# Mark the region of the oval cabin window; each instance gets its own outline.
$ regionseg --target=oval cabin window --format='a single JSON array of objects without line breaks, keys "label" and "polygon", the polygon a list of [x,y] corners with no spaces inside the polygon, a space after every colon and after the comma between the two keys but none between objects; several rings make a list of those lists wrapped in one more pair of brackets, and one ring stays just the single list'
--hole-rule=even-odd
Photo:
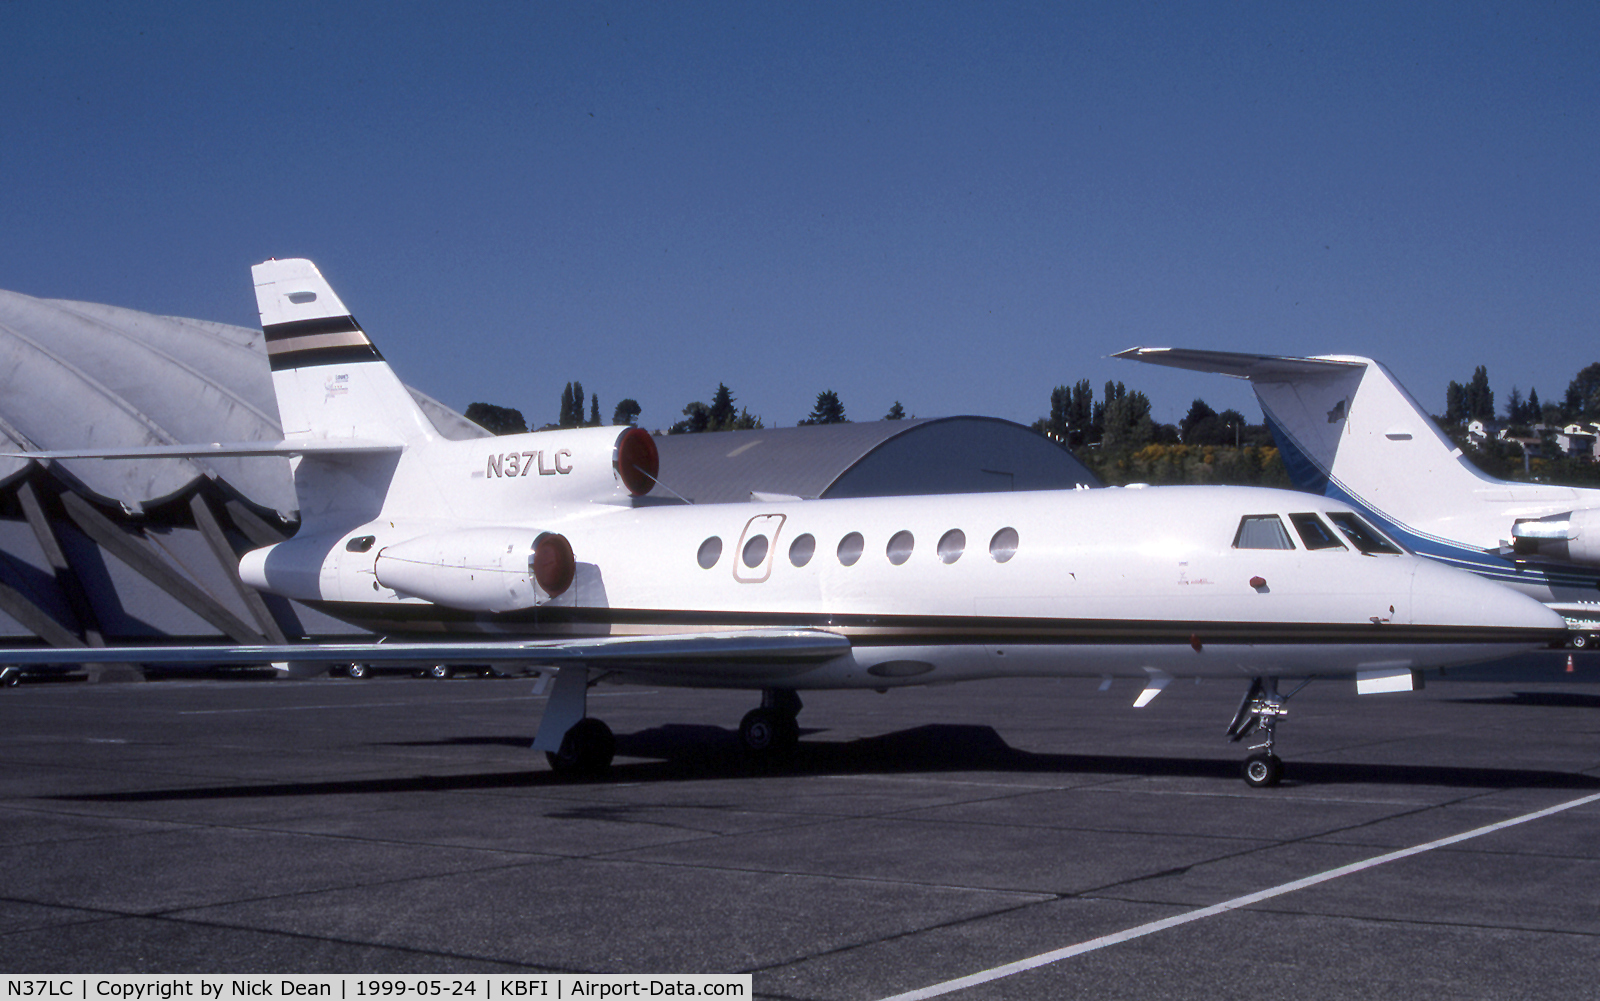
[{"label": "oval cabin window", "polygon": [[723,543],[719,537],[714,536],[705,540],[699,548],[697,555],[697,563],[704,569],[710,569],[715,566],[720,558]]},{"label": "oval cabin window", "polygon": [[864,539],[860,532],[853,532],[846,535],[839,544],[837,551],[838,561],[845,566],[853,566],[860,558],[864,550]]}]

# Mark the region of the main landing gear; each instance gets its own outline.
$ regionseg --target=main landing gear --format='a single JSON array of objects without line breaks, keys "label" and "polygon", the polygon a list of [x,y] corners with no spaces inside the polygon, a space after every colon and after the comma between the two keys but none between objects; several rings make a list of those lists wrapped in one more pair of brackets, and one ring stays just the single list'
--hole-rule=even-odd
[{"label": "main landing gear", "polygon": [[1261,742],[1250,746],[1251,753],[1243,763],[1242,776],[1248,785],[1258,788],[1277,785],[1282,777],[1282,761],[1273,751],[1276,725],[1288,713],[1284,703],[1312,680],[1306,681],[1287,696],[1279,696],[1276,676],[1254,677],[1227,731],[1230,740],[1237,742],[1258,731],[1262,736]]},{"label": "main landing gear", "polygon": [[793,689],[764,689],[761,706],[748,712],[742,719],[739,732],[742,744],[746,751],[758,758],[774,759],[790,754],[798,743],[799,731],[797,716],[803,704]]},{"label": "main landing gear", "polygon": [[616,739],[608,725],[595,717],[584,717],[570,727],[562,739],[559,749],[546,752],[546,757],[553,771],[564,776],[581,777],[595,777],[604,773],[610,766],[616,752]]},{"label": "main landing gear", "polygon": [[[612,730],[599,719],[586,715],[586,696],[590,681],[583,667],[560,668],[532,747],[545,752],[552,771],[565,777],[594,779],[609,770],[618,745]],[[762,694],[762,705],[744,715],[739,732],[742,746],[753,758],[778,761],[793,751],[799,740],[797,717],[803,703],[792,689],[765,689]]]},{"label": "main landing gear", "polygon": [[586,715],[587,690],[591,683],[587,669],[579,665],[559,668],[532,749],[544,751],[552,770],[563,777],[593,778],[604,774],[609,768],[616,752],[616,738],[604,721]]}]

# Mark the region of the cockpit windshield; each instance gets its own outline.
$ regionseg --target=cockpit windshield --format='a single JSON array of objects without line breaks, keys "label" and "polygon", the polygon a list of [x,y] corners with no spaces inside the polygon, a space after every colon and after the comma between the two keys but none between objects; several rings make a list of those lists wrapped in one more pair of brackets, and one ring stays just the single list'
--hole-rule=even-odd
[{"label": "cockpit windshield", "polygon": [[1384,554],[1403,555],[1406,551],[1387,538],[1358,516],[1350,512],[1298,512],[1288,514],[1287,518],[1294,531],[1293,535],[1286,527],[1282,516],[1275,514],[1247,515],[1241,518],[1233,543],[1235,549],[1295,550],[1297,538],[1306,551],[1348,551],[1351,547],[1366,555]]},{"label": "cockpit windshield", "polygon": [[1401,555],[1403,551],[1400,547],[1390,541],[1353,513],[1347,512],[1329,512],[1328,517],[1353,545],[1366,555],[1381,554]]},{"label": "cockpit windshield", "polygon": [[1235,549],[1272,549],[1291,550],[1295,548],[1279,517],[1272,514],[1248,515],[1242,518],[1233,543]]},{"label": "cockpit windshield", "polygon": [[1344,544],[1339,538],[1315,513],[1291,513],[1289,517],[1307,550],[1313,550],[1337,548],[1341,549],[1345,548]]}]

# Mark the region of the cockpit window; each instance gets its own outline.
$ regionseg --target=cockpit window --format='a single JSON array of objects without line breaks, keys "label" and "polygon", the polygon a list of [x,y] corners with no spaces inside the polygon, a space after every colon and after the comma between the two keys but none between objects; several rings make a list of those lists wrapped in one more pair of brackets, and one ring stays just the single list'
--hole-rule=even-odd
[{"label": "cockpit window", "polygon": [[1336,548],[1342,549],[1347,548],[1338,536],[1314,513],[1291,513],[1289,517],[1307,550],[1314,550]]},{"label": "cockpit window", "polygon": [[1362,553],[1370,555],[1377,553],[1401,555],[1403,551],[1354,514],[1347,512],[1328,513],[1329,518],[1334,524]]},{"label": "cockpit window", "polygon": [[1233,544],[1237,549],[1268,549],[1293,550],[1294,546],[1279,517],[1273,513],[1268,515],[1252,515],[1243,517]]}]

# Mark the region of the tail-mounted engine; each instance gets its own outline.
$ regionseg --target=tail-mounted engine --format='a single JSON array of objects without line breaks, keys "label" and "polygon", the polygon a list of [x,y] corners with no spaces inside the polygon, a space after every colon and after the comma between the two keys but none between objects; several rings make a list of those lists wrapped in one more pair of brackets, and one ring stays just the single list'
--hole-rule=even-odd
[{"label": "tail-mounted engine", "polygon": [[472,477],[481,478],[485,489],[475,499],[480,508],[502,506],[507,510],[525,514],[530,500],[553,505],[624,500],[644,496],[654,487],[659,470],[659,453],[650,433],[634,426],[619,431],[610,427],[550,431],[473,440],[470,450],[475,457]]},{"label": "tail-mounted engine", "polygon": [[1537,558],[1588,565],[1600,564],[1600,509],[1581,509],[1536,519],[1517,520],[1512,529],[1514,554],[1523,558]]},{"label": "tail-mounted engine", "polygon": [[577,568],[572,547],[563,535],[510,528],[472,528],[425,535],[383,548],[376,556],[374,567],[378,583],[399,593],[423,599],[446,607],[479,612],[504,612],[540,605],[565,593],[573,584]]}]

